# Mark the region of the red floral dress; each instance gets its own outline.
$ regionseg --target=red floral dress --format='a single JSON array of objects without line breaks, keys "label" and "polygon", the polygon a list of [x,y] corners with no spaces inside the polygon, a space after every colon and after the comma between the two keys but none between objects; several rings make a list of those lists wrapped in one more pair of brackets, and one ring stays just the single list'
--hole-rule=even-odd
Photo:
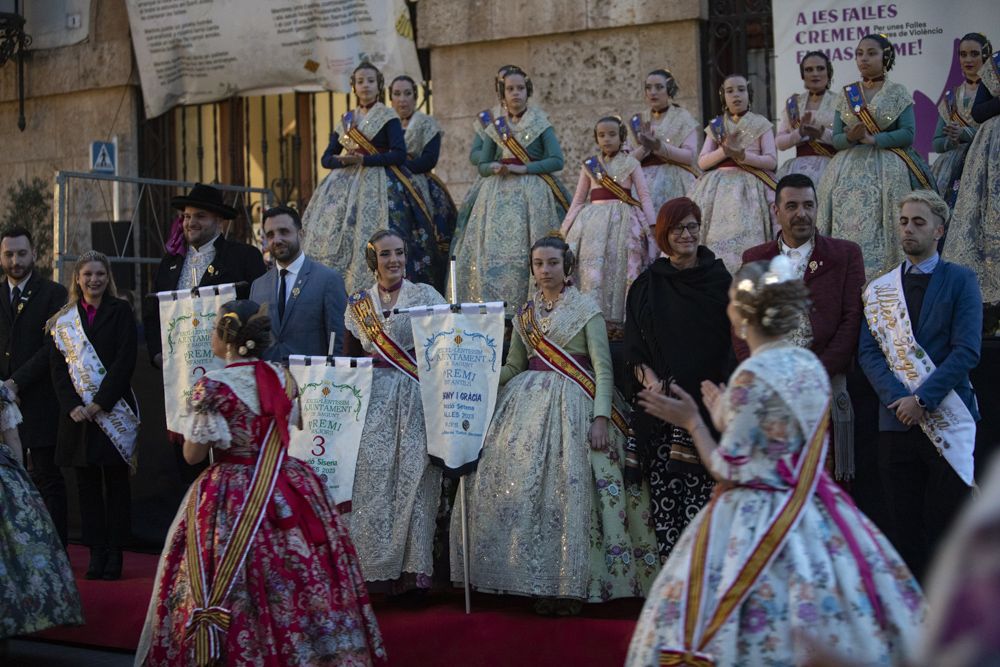
[{"label": "red floral dress", "polygon": [[[221,663],[229,665],[325,665],[362,666],[385,664],[386,654],[350,537],[318,478],[304,462],[286,456],[264,517],[224,604],[232,616],[223,641]],[[242,364],[209,373],[195,385],[190,401],[193,417],[184,435],[191,441],[215,444],[216,462],[195,481],[177,515],[166,542],[135,664],[156,665],[193,665],[195,643],[187,626],[197,605],[190,586],[191,565],[187,556],[188,503],[197,500],[197,527],[206,577],[213,577],[251,483],[255,464],[273,417],[261,414],[252,364]]]}]

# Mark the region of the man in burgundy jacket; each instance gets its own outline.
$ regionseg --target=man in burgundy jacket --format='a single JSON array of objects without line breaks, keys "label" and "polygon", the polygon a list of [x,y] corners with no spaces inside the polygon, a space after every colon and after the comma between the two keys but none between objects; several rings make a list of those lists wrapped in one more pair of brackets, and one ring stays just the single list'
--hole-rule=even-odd
[{"label": "man in burgundy jacket", "polygon": [[[849,372],[856,349],[862,314],[861,292],[865,281],[864,265],[860,246],[854,242],[821,236],[815,228],[816,198],[814,185],[810,177],[800,174],[788,174],[778,182],[772,210],[781,228],[778,238],[746,250],[741,257],[744,263],[771,259],[780,253],[788,256],[809,289],[812,302],[809,319],[792,337],[798,344],[809,347],[821,361],[831,378],[834,400],[831,407],[834,426],[834,450],[838,477],[853,476],[853,414],[844,376]],[[734,349],[740,362],[749,355],[746,343],[734,336]]]}]

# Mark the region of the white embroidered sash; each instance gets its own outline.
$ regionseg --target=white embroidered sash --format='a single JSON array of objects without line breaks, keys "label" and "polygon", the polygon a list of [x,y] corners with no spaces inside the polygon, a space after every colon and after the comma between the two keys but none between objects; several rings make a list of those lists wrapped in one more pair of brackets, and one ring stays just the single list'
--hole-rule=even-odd
[{"label": "white embroidered sash", "polygon": [[[85,405],[92,403],[107,372],[83,329],[78,309],[73,307],[56,320],[51,333],[57,348],[65,357],[70,377],[77,393]],[[124,400],[120,398],[110,411],[100,410],[94,418],[100,428],[108,437],[117,451],[128,464],[133,465],[133,458],[140,422],[139,417]]]},{"label": "white embroidered sash", "polygon": [[[893,373],[912,393],[936,370],[936,365],[915,339],[904,295],[901,268],[897,268],[871,281],[864,292],[864,312],[871,334],[881,348]],[[974,477],[974,452],[976,424],[967,407],[955,391],[951,389],[934,412],[928,412],[920,424],[921,429],[966,484],[972,486]]]}]

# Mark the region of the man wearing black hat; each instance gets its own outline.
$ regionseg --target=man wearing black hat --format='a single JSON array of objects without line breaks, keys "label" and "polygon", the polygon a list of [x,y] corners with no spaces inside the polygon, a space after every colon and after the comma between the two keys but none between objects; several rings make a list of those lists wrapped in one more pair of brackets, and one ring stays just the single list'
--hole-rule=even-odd
[{"label": "man wearing black hat", "polygon": [[[183,212],[183,234],[186,247],[184,254],[168,254],[160,261],[154,281],[153,291],[157,292],[233,283],[246,283],[237,287],[238,298],[248,298],[250,283],[265,273],[266,268],[260,250],[244,243],[227,240],[221,233],[222,221],[236,218],[237,211],[224,203],[221,191],[209,185],[196,184],[186,196],[176,197],[171,200],[171,206]],[[159,305],[155,298],[147,298],[144,304],[143,320],[149,357],[154,366],[162,369],[162,351],[160,333]]]}]

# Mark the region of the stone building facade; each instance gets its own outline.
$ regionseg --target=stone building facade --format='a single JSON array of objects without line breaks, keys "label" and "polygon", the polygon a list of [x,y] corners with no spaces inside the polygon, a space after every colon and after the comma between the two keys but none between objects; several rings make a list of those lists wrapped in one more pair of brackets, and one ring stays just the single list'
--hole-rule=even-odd
[{"label": "stone building facade", "polygon": [[458,201],[477,175],[468,158],[477,112],[497,104],[492,82],[499,65],[515,64],[529,72],[535,88],[531,102],[548,113],[564,151],[566,166],[560,176],[571,192],[575,185],[581,161],[596,150],[591,130],[597,118],[614,113],[626,119],[643,108],[643,76],[654,68],[669,67],[681,88],[676,101],[701,118],[701,57],[699,23],[706,13],[707,0],[480,0],[419,0],[417,15],[417,46],[430,50],[434,114],[446,132],[437,172],[448,185]]}]

